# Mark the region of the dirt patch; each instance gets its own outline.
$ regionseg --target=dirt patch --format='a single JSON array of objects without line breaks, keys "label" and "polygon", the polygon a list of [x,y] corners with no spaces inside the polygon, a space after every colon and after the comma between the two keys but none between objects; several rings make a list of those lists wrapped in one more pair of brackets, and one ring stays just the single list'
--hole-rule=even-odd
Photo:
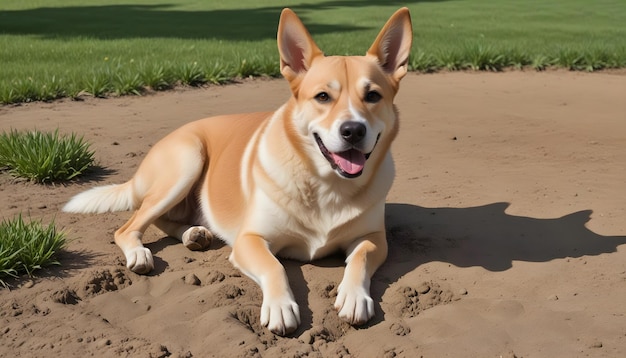
[{"label": "dirt patch", "polygon": [[397,302],[395,304],[395,313],[399,316],[406,318],[411,318],[417,316],[420,312],[431,308],[441,304],[446,304],[461,297],[456,297],[450,289],[443,289],[439,284],[432,282],[424,282],[415,287],[409,286],[402,286],[397,289]]},{"label": "dirt patch", "polygon": [[626,295],[626,205],[626,168],[623,164],[626,145],[626,78],[623,73],[588,74],[556,71],[545,73],[510,72],[497,74],[449,73],[433,75],[410,75],[404,80],[396,102],[401,114],[401,132],[393,147],[397,173],[386,211],[390,257],[371,281],[376,316],[364,327],[352,327],[339,320],[332,306],[343,270],[341,257],[310,263],[285,262],[291,284],[302,313],[302,326],[290,337],[276,337],[260,326],[259,315],[262,298],[259,288],[228,263],[229,248],[214,240],[207,251],[193,252],[153,228],[143,238],[155,256],[155,271],[149,276],[139,276],[125,269],[123,256],[113,242],[113,233],[130,214],[76,215],[59,212],[72,195],[93,186],[122,182],[131,177],[143,156],[158,139],[186,122],[216,114],[274,110],[290,96],[285,81],[251,81],[237,85],[102,100],[66,101],[0,107],[0,128],[76,131],[93,144],[99,168],[78,183],[39,186],[0,174],[0,217],[8,218],[22,211],[45,221],[54,218],[72,239],[59,259],[63,265],[38,271],[35,277],[12,281],[12,289],[0,289],[0,356],[29,357],[59,356],[190,357],[339,357],[540,356],[563,357],[582,356],[611,357],[626,356],[623,299]]}]

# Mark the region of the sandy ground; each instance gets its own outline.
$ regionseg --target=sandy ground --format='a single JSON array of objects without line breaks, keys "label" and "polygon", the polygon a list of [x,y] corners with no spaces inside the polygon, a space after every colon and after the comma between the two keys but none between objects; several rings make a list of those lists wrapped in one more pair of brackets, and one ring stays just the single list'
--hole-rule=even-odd
[{"label": "sandy ground", "polygon": [[78,183],[42,186],[0,175],[0,218],[9,218],[20,212],[59,223],[72,240],[58,258],[63,265],[39,271],[36,277],[11,281],[13,289],[0,289],[0,357],[95,356],[162,357],[280,357],[625,357],[626,347],[626,75],[558,72],[517,72],[493,74],[456,73],[406,76],[396,102],[401,110],[401,133],[393,147],[398,173],[388,199],[387,222],[390,251],[388,260],[373,278],[372,290],[377,316],[366,327],[354,328],[339,321],[331,305],[342,274],[342,257],[333,257],[312,263],[284,262],[302,314],[302,325],[294,335],[285,338],[272,335],[259,325],[260,289],[228,264],[229,248],[217,242],[206,252],[191,252],[153,228],[144,239],[156,256],[156,270],[149,276],[139,276],[124,268],[122,254],[112,242],[113,232],[129,218],[129,213],[76,216],[59,212],[70,196],[96,185],[125,182],[132,175],[142,157],[158,139],[183,123],[211,115],[274,109],[289,96],[286,82],[255,80],[236,85],[103,100],[65,101],[0,107],[0,128],[76,131],[93,143],[100,170]]}]

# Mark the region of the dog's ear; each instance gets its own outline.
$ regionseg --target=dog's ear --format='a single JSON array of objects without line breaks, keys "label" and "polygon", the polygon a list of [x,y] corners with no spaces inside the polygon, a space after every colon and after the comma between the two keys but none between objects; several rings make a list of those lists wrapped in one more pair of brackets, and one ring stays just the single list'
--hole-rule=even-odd
[{"label": "dog's ear", "polygon": [[375,57],[385,72],[392,76],[397,82],[408,72],[408,59],[412,42],[412,25],[408,8],[405,7],[398,10],[392,15],[378,35],[375,41],[367,52],[367,55]]},{"label": "dog's ear", "polygon": [[285,8],[281,14],[277,35],[277,40],[280,57],[280,69],[282,74],[288,81],[292,81],[300,74],[305,72],[309,69],[314,58],[323,54],[313,40],[311,36],[299,18],[292,10]]}]

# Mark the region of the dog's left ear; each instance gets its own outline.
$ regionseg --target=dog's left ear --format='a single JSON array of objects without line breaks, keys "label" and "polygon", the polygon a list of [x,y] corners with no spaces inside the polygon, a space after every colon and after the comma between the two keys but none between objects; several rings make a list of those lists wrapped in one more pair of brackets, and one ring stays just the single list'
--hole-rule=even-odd
[{"label": "dog's left ear", "polygon": [[292,10],[286,8],[282,11],[279,23],[277,35],[277,40],[280,57],[280,69],[283,76],[290,82],[309,69],[315,57],[324,55],[313,40],[311,36],[299,18]]},{"label": "dog's left ear", "polygon": [[387,73],[397,82],[405,76],[408,70],[408,59],[412,42],[412,27],[409,9],[405,7],[398,10],[392,15],[378,35],[375,41],[367,52],[367,56],[372,56],[376,58],[383,69]]}]

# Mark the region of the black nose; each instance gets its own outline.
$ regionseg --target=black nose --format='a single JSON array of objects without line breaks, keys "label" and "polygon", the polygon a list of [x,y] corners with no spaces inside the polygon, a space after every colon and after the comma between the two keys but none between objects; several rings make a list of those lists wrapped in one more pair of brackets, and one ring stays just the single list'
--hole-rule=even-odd
[{"label": "black nose", "polygon": [[343,123],[340,127],[340,134],[348,143],[352,144],[356,144],[364,138],[366,134],[366,128],[364,124],[359,122],[352,121],[348,121]]}]

